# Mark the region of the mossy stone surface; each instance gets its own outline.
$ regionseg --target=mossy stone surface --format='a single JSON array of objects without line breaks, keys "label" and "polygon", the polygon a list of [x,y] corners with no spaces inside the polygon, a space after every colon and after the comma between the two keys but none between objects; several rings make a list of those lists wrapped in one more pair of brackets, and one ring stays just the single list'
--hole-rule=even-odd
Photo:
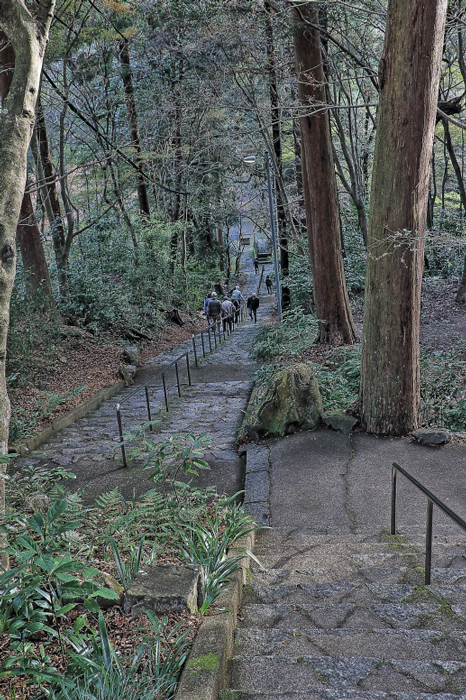
[{"label": "mossy stone surface", "polygon": [[315,428],[321,423],[322,401],[317,380],[313,375],[311,368],[303,362],[281,370],[275,374],[268,386],[253,408],[250,416],[245,427],[249,436],[255,439],[265,436],[274,437],[281,437],[299,430],[310,430]]}]

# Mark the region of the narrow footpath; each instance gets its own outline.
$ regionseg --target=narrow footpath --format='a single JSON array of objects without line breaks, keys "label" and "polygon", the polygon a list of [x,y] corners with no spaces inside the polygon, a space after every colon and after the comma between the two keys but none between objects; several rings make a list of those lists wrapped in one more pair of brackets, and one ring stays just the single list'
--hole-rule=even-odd
[{"label": "narrow footpath", "polygon": [[[77,479],[71,483],[73,490],[81,489],[84,503],[92,503],[97,495],[118,487],[125,497],[140,496],[152,486],[146,475],[136,463],[123,466],[116,412],[119,403],[124,431],[148,421],[144,384],[148,385],[152,417],[158,423],[153,434],[157,437],[177,432],[184,432],[207,435],[213,442],[205,457],[211,468],[202,472],[192,481],[201,487],[215,486],[219,493],[233,495],[244,488],[244,460],[238,456],[235,447],[236,437],[251,393],[255,368],[249,357],[252,341],[267,322],[272,311],[271,297],[263,296],[261,300],[257,324],[252,323],[247,317],[226,340],[204,358],[198,345],[198,368],[195,368],[192,341],[188,340],[148,362],[136,378],[135,384],[59,433],[57,437],[36,451],[15,460],[15,469],[27,465],[62,466],[73,472]],[[180,362],[181,386],[181,397],[178,397],[174,367],[167,376],[169,395],[169,413],[165,411],[164,397],[161,377],[155,377],[158,371],[185,352],[189,352],[192,386],[188,385],[185,359]],[[247,254],[240,270],[246,279],[243,293],[245,297],[258,289],[259,275],[255,275],[251,257]]]}]

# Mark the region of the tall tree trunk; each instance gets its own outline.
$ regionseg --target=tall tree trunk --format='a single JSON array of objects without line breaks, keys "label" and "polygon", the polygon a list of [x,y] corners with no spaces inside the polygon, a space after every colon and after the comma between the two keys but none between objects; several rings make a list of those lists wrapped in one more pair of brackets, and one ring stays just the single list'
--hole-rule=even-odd
[{"label": "tall tree trunk", "polygon": [[301,106],[301,134],[302,168],[309,246],[313,277],[315,305],[319,323],[319,342],[333,345],[354,343],[357,339],[349,303],[343,264],[341,240],[341,229],[338,198],[333,160],[329,118],[326,100],[325,81],[322,63],[320,36],[318,29],[319,11],[315,3],[293,8],[294,40],[298,79],[298,87]]},{"label": "tall tree trunk", "polygon": [[[456,156],[451,138],[448,121],[446,118],[442,118],[442,123],[444,131],[445,141],[447,149],[455,174],[457,180],[460,198],[463,208],[466,212],[466,191],[461,170],[461,168]],[[464,303],[466,300],[466,256],[463,270],[462,279],[458,290],[455,297],[455,301],[458,303]]]},{"label": "tall tree trunk", "polygon": [[[33,8],[28,6],[21,0],[0,1],[0,27],[11,42],[15,57],[15,68],[9,91],[0,111],[0,398],[0,455],[8,454],[8,438],[10,415],[10,404],[7,391],[5,373],[6,350],[11,292],[13,287],[16,264],[16,252],[15,235],[27,176],[27,154],[34,124],[34,110],[39,88],[41,69],[55,4],[54,0],[45,0]],[[0,479],[0,516],[5,512],[5,502],[4,479]],[[7,566],[7,556],[2,555],[2,563]],[[0,461],[0,468],[4,471],[5,463]]]},{"label": "tall tree trunk", "polygon": [[[175,106],[175,134],[173,140],[174,163],[175,173],[175,192],[173,205],[171,209],[171,220],[175,222],[179,221],[181,217],[181,203],[182,167],[183,162],[182,143],[182,132],[181,109],[178,98],[176,99]],[[172,272],[174,271],[177,257],[179,241],[179,236],[178,229],[174,227],[171,237],[170,246],[170,263]]]},{"label": "tall tree trunk", "polygon": [[[281,124],[275,51],[272,18],[272,8],[268,0],[264,1],[265,16],[266,45],[270,100],[273,144],[275,159],[275,169],[279,171],[275,175],[275,179],[283,181]],[[287,219],[281,189],[277,181],[275,188],[279,239],[280,247],[280,264],[283,273],[287,274],[289,266],[288,244],[286,228]]]},{"label": "tall tree trunk", "polygon": [[[22,201],[18,225],[16,232],[26,276],[26,282],[32,295],[40,289],[43,295],[41,302],[48,307],[53,306],[53,297],[48,269],[40,236],[40,232],[36,222],[30,194],[25,192]],[[13,76],[15,64],[15,56],[12,45],[0,28],[0,100],[2,106],[7,98]]]},{"label": "tall tree trunk", "polygon": [[37,115],[35,129],[39,151],[40,158],[46,182],[47,201],[51,211],[52,217],[50,223],[51,227],[54,252],[57,266],[58,282],[60,294],[61,298],[66,298],[68,294],[68,285],[67,268],[69,249],[65,232],[56,182],[56,177],[52,161],[48,140],[44,113],[39,94],[36,111]]},{"label": "tall tree trunk", "polygon": [[144,169],[145,164],[142,154],[140,135],[134,93],[130,63],[128,42],[126,39],[121,41],[119,48],[119,57],[122,70],[122,77],[125,95],[126,111],[130,129],[131,144],[135,151],[136,155],[135,160],[139,168],[137,175],[137,188],[140,213],[146,217],[150,217],[150,211]]},{"label": "tall tree trunk", "polygon": [[49,273],[40,236],[40,232],[36,220],[33,204],[29,192],[24,193],[16,232],[26,276],[26,282],[34,300],[39,306],[49,308],[54,305]]},{"label": "tall tree trunk", "polygon": [[222,224],[218,222],[217,227],[217,239],[219,258],[219,268],[222,273],[225,269],[225,258],[224,241]]},{"label": "tall tree trunk", "polygon": [[420,402],[419,339],[420,305],[428,190],[446,12],[448,0],[431,0],[421,3],[417,0],[389,0],[384,48],[379,68],[380,97],[369,215],[369,238],[363,338],[361,386],[362,424],[369,433],[404,435],[417,427]]}]

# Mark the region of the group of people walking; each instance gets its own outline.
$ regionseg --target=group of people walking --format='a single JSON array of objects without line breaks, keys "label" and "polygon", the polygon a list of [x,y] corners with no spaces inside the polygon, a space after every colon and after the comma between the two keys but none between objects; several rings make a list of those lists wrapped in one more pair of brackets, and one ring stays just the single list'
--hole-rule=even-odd
[{"label": "group of people walking", "polygon": [[204,310],[209,325],[214,324],[222,320],[224,331],[228,327],[231,332],[234,319],[238,323],[238,316],[241,303],[246,303],[251,321],[257,322],[257,310],[259,306],[259,299],[255,293],[251,294],[246,301],[240,290],[238,284],[231,294],[231,300],[226,294],[221,302],[216,292],[211,292],[204,301]]}]

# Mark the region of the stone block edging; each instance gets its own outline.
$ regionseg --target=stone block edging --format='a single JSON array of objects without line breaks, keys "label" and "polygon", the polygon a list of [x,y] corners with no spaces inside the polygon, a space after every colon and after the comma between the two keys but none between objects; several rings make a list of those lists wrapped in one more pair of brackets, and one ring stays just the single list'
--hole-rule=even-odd
[{"label": "stone block edging", "polygon": [[102,390],[94,396],[57,418],[47,427],[20,445],[15,444],[11,445],[11,449],[23,456],[32,451],[37,449],[52,439],[57,433],[85,416],[93,410],[99,408],[102,403],[121,392],[125,387],[125,382],[121,380],[115,384]]},{"label": "stone block edging", "polygon": [[[240,563],[240,567],[231,575],[228,587],[215,601],[215,609],[213,614],[204,618],[196,636],[181,676],[175,696],[175,700],[218,700],[219,692],[225,687],[227,662],[233,651],[233,634],[236,624],[238,610],[241,603],[243,586],[246,581],[251,558],[245,554]],[[237,541],[227,556],[237,556],[237,548],[253,551],[255,531]]]},{"label": "stone block edging", "polygon": [[259,390],[255,382],[252,389],[246,409],[243,413],[243,418],[241,422],[241,425],[238,431],[237,444],[239,443],[238,451],[240,455],[245,451],[244,446],[240,443],[246,442],[249,438],[248,433],[246,429],[248,418],[251,413],[255,398]]}]

